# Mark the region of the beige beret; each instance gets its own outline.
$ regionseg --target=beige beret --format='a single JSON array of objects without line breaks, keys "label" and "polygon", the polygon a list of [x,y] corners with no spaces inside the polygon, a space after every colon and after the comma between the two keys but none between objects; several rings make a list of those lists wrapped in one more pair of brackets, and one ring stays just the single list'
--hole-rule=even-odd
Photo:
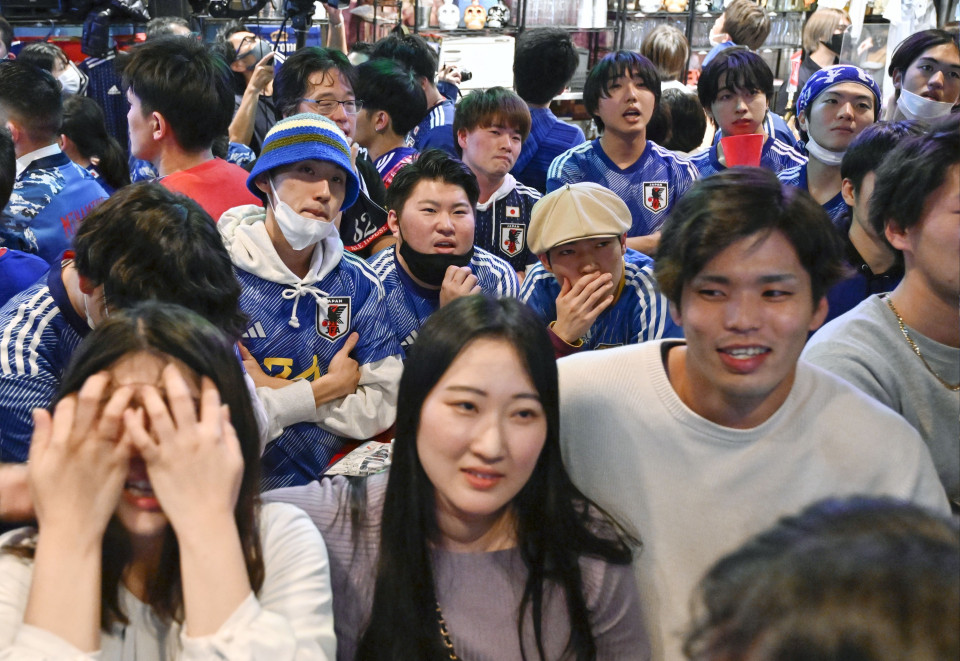
[{"label": "beige beret", "polygon": [[553,247],[581,239],[608,236],[619,236],[628,231],[632,224],[632,217],[628,208],[621,198],[611,190],[591,181],[565,185],[541,198],[533,207],[528,232],[528,244],[531,251],[538,255],[544,254]]}]

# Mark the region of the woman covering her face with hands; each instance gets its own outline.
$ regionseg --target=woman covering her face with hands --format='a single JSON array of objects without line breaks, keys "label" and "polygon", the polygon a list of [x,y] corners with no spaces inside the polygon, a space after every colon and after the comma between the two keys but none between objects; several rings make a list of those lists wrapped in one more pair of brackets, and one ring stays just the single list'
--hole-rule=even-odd
[{"label": "woman covering her face with hands", "polygon": [[14,530],[0,539],[0,659],[81,659],[166,661],[170,659],[328,659],[335,654],[326,550],[315,528],[302,513],[286,505],[259,505],[257,492],[259,446],[256,426],[237,357],[229,341],[205,320],[177,306],[147,303],[109,317],[81,344],[65,377],[53,414],[37,409],[29,462],[29,480],[39,528]]},{"label": "woman covering her face with hands", "polygon": [[648,650],[630,565],[631,551],[619,528],[573,487],[562,465],[558,437],[557,373],[552,347],[544,327],[532,311],[519,301],[475,295],[458,299],[430,316],[408,356],[400,386],[393,462],[389,472],[362,479],[337,477],[268,493],[264,499],[293,502],[306,510],[322,533],[330,553],[338,659],[467,659],[471,661],[527,659],[646,659]]}]

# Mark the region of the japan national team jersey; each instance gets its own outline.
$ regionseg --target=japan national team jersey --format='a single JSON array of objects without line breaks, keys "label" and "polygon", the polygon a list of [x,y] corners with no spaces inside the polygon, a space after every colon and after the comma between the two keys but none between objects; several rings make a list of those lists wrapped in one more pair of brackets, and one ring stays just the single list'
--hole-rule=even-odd
[{"label": "japan national team jersey", "polygon": [[659,230],[673,205],[699,176],[695,166],[674,153],[648,140],[642,156],[633,164],[624,169],[617,167],[602,150],[599,138],[573,148],[557,157],[552,163],[548,173],[547,188],[548,193],[559,188],[564,184],[587,181],[597,183],[613,191],[625,202],[632,215],[632,226],[626,235],[630,237],[649,235]]},{"label": "japan national team jersey", "polygon": [[[383,284],[390,323],[397,340],[405,352],[414,342],[423,323],[439,306],[439,291],[426,289],[416,284],[396,261],[396,246],[392,246],[370,258],[370,264]],[[476,247],[469,266],[483,292],[500,297],[517,297],[519,288],[518,278],[515,271],[504,260]]]},{"label": "japan national team jersey", "polygon": [[64,371],[75,349],[90,329],[85,319],[79,316],[70,302],[62,280],[61,261],[55,260],[46,276],[7,302],[0,310],[0,462],[26,462],[33,429],[32,409],[49,407],[56,395]]},{"label": "japan national team jersey", "polygon": [[[607,348],[668,337],[683,337],[682,329],[674,323],[669,313],[668,299],[659,291],[653,272],[653,260],[645,254],[628,248],[624,256],[625,270],[623,284],[615,302],[601,314],[583,337],[583,350]],[[529,271],[522,284],[520,299],[531,307],[547,325],[557,319],[556,300],[562,285],[540,262]]]},{"label": "japan national team jersey", "polygon": [[[792,147],[773,137],[768,137],[765,141],[762,149],[760,166],[770,170],[777,174],[786,169],[802,165],[807,162],[807,157]],[[690,157],[690,161],[699,171],[701,178],[709,176],[723,170],[727,167],[719,162],[717,142],[705,151]]]},{"label": "japan national team jersey", "polygon": [[475,245],[504,259],[517,271],[523,271],[527,265],[536,262],[536,257],[531,254],[527,245],[526,236],[533,206],[541,196],[539,192],[516,181],[512,175],[507,174],[502,185],[490,198],[486,203],[478,204],[475,213]]},{"label": "japan national team jersey", "polygon": [[[268,281],[241,269],[234,268],[242,289],[240,306],[249,319],[249,328],[242,341],[267,375],[291,380],[304,379],[312,382],[326,373],[331,360],[352,332],[359,333],[359,340],[351,355],[362,366],[401,353],[391,330],[383,301],[383,288],[369,265],[349,253],[344,253],[340,264],[312,287],[324,292],[322,307],[311,293],[292,297],[293,286]],[[283,433],[267,446],[263,454],[261,486],[264,490],[308,482],[320,476],[346,439],[312,422],[299,422],[285,427]],[[292,316],[297,318],[298,328],[291,325]]]},{"label": "japan national team jersey", "polygon": [[421,153],[432,148],[440,148],[453,158],[460,158],[456,151],[452,127],[455,113],[455,104],[447,99],[431,108],[424,119],[407,135],[406,146],[411,147]]},{"label": "japan national team jersey", "polygon": [[406,165],[414,161],[418,153],[417,150],[407,146],[403,146],[391,150],[380,156],[375,163],[375,167],[383,182],[388,189],[393,179],[399,170]]},{"label": "japan national team jersey", "polygon": [[[838,192],[834,197],[822,205],[834,226],[845,233],[847,229],[847,222],[851,209],[843,199],[842,194]],[[807,176],[807,166],[805,164],[784,170],[777,175],[779,180],[783,183],[803,189],[808,191]]]}]

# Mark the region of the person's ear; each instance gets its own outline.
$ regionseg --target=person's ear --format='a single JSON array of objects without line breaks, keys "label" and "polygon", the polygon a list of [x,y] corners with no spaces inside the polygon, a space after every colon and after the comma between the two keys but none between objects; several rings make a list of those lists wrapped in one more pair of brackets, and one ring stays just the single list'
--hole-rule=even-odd
[{"label": "person's ear", "polygon": [[387,224],[391,232],[395,237],[399,238],[400,236],[399,223],[398,216],[395,210],[388,210],[387,220]]},{"label": "person's ear", "polygon": [[81,292],[82,293],[89,296],[93,294],[97,286],[87,277],[78,273],[78,286]]},{"label": "person's ear", "polygon": [[679,305],[670,299],[668,308],[671,317],[675,324],[679,326],[683,326],[682,318]]},{"label": "person's ear", "polygon": [[853,182],[848,178],[844,178],[841,183],[841,194],[844,201],[851,208],[855,206],[856,199]]},{"label": "person's ear", "polygon": [[161,140],[171,132],[171,129],[166,119],[158,111],[153,111],[150,116],[152,137],[156,141]]},{"label": "person's ear", "polygon": [[467,138],[468,133],[466,129],[460,129],[457,133],[457,140],[459,145],[461,149],[465,149]]},{"label": "person's ear", "polygon": [[269,197],[270,191],[270,186],[268,178],[269,174],[266,172],[261,172],[254,180],[254,185],[262,192]]},{"label": "person's ear", "polygon": [[903,72],[899,69],[895,69],[892,75],[892,81],[893,85],[896,90],[900,90],[902,87],[902,82]]},{"label": "person's ear", "polygon": [[374,119],[374,128],[377,133],[381,133],[391,127],[391,117],[387,112],[380,110],[376,112]]},{"label": "person's ear", "polygon": [[625,255],[626,250],[627,246],[626,247],[627,233],[625,232],[619,237],[621,249],[621,256]]},{"label": "person's ear", "polygon": [[809,132],[808,125],[806,114],[806,110],[805,110],[797,114],[797,123],[799,128],[805,132]]},{"label": "person's ear", "polygon": [[884,235],[892,247],[897,250],[903,252],[910,248],[910,229],[901,227],[900,225],[888,220],[885,225],[884,230]]},{"label": "person's ear", "polygon": [[547,253],[538,256],[539,261],[543,265],[544,269],[553,274],[553,272],[549,258]]},{"label": "person's ear", "polygon": [[817,330],[823,323],[828,313],[829,309],[828,301],[826,296],[822,296],[815,307],[814,313],[808,328],[810,332]]}]

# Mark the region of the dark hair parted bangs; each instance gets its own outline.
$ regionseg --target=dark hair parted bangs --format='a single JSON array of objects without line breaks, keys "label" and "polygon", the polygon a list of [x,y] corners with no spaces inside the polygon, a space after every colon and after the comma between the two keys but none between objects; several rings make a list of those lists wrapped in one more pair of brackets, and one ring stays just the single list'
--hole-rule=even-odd
[{"label": "dark hair parted bangs", "polygon": [[844,154],[841,166],[841,177],[852,182],[855,193],[859,194],[861,185],[866,175],[876,170],[885,157],[901,140],[914,136],[922,135],[926,130],[926,125],[918,121],[905,120],[897,122],[878,122],[867,127],[853,140]]},{"label": "dark hair parted bangs", "polygon": [[918,225],[925,216],[930,197],[944,183],[949,169],[960,162],[960,114],[951,114],[928,133],[901,142],[893,149],[876,170],[874,190],[870,200],[870,223],[879,236],[885,236],[885,228],[888,223],[903,229]]},{"label": "dark hair parted bangs", "polygon": [[226,62],[193,37],[165,36],[142,43],[131,50],[130,56],[123,67],[122,83],[124,91],[130,88],[139,100],[144,114],[156,111],[164,117],[172,129],[178,144],[186,151],[196,151],[209,148],[218,136],[227,133],[234,111],[234,93],[231,72]]},{"label": "dark hair parted bangs", "polygon": [[391,35],[376,42],[370,54],[372,58],[388,58],[399,62],[413,71],[415,75],[426,80],[430,85],[434,85],[438,67],[438,55],[424,39],[418,35],[412,34],[405,35]]},{"label": "dark hair parted bangs", "polygon": [[531,126],[531,115],[525,102],[514,91],[501,87],[494,87],[484,90],[475,90],[465,97],[457,107],[452,129],[455,137],[455,145],[458,155],[462,155],[462,149],[456,137],[461,130],[468,131],[478,128],[485,128],[493,126],[502,126],[512,128],[519,132],[523,141],[528,137]]},{"label": "dark hair parted bangs", "polygon": [[341,51],[317,47],[306,47],[296,51],[286,59],[275,74],[273,86],[273,98],[275,106],[280,117],[287,117],[297,113],[301,98],[305,96],[310,76],[318,71],[332,77],[339,74],[354,92],[357,87],[357,76],[356,69]]},{"label": "dark hair parted bangs", "polygon": [[395,211],[398,216],[418,183],[423,180],[434,180],[458,186],[464,190],[472,207],[476,207],[479,197],[479,186],[476,177],[470,169],[460,161],[449,156],[445,151],[438,149],[430,149],[420,154],[419,158],[399,170],[386,194],[386,209]]},{"label": "dark hair parted bangs", "polygon": [[559,405],[556,364],[544,325],[529,308],[515,299],[476,295],[460,298],[437,311],[426,322],[408,356],[400,385],[394,456],[384,502],[379,560],[371,616],[359,643],[357,659],[407,660],[415,649],[417,659],[445,659],[449,656],[437,629],[436,600],[430,556],[431,543],[439,540],[434,487],[422,467],[416,446],[423,402],[456,358],[478,338],[502,339],[517,352],[539,396],[547,421],[546,441],[530,479],[510,504],[515,519],[518,547],[528,573],[517,621],[521,641],[527,612],[531,615],[540,659],[544,658],[541,615],[548,581],[563,590],[567,603],[571,633],[568,647],[578,661],[596,658],[596,648],[590,628],[578,558],[586,554],[619,564],[629,564],[632,555],[618,528],[597,509],[573,486],[562,465],[559,442]]},{"label": "dark hair parted bangs", "polygon": [[[147,302],[113,314],[98,325],[77,349],[63,378],[57,400],[78,391],[89,377],[112,366],[123,357],[142,352],[179,360],[197,374],[211,378],[219,391],[222,402],[229,406],[231,421],[240,442],[244,465],[239,495],[234,512],[249,578],[255,593],[262,587],[264,572],[257,524],[259,465],[259,436],[250,398],[232,340],[200,316],[179,306],[154,302]],[[113,622],[128,622],[118,603],[118,586],[132,553],[128,532],[113,518],[107,528],[104,539],[101,590],[102,604],[101,625],[106,631]],[[149,604],[157,614],[168,621],[183,618],[178,542],[172,528],[168,527],[163,545],[160,568],[151,578],[148,586]]]},{"label": "dark hair parted bangs", "polygon": [[665,295],[679,308],[683,286],[699,274],[707,263],[733,243],[751,236],[781,231],[796,251],[799,261],[810,276],[813,299],[812,305],[816,305],[826,292],[844,273],[841,263],[842,247],[838,233],[821,206],[804,190],[782,184],[771,171],[760,168],[733,167],[696,182],[677,203],[663,226],[655,268],[655,275]]},{"label": "dark hair parted bangs", "polygon": [[103,285],[105,302],[112,311],[152,299],[182,305],[202,315],[233,340],[238,340],[245,327],[246,317],[239,308],[240,286],[234,274],[231,261],[213,220],[195,201],[167,189],[158,183],[144,182],[124,187],[92,210],[80,225],[73,241],[77,272],[90,280],[94,286]]},{"label": "dark hair parted bangs", "polygon": [[893,77],[897,71],[903,72],[928,49],[945,44],[952,44],[960,51],[957,35],[941,29],[929,29],[916,32],[905,39],[897,46],[892,56],[888,70],[889,75]]},{"label": "dark hair parted bangs", "polygon": [[400,62],[386,58],[374,58],[357,66],[358,83],[354,89],[358,97],[363,101],[364,109],[368,112],[385,111],[390,117],[391,130],[401,137],[417,126],[427,113],[427,102],[425,94],[415,74]]},{"label": "dark hair parted bangs", "polygon": [[767,97],[768,106],[774,93],[774,75],[767,63],[757,54],[743,47],[734,47],[722,51],[703,68],[698,82],[697,93],[703,107],[708,110],[715,101],[722,89],[760,91]]},{"label": "dark hair parted bangs", "polygon": [[603,132],[603,122],[597,115],[600,97],[609,97],[609,86],[615,80],[624,76],[640,76],[646,85],[655,95],[655,109],[659,104],[661,93],[661,81],[655,65],[647,57],[628,50],[620,50],[608,54],[595,65],[588,75],[584,86],[583,99],[586,109],[593,117],[599,131]]}]

